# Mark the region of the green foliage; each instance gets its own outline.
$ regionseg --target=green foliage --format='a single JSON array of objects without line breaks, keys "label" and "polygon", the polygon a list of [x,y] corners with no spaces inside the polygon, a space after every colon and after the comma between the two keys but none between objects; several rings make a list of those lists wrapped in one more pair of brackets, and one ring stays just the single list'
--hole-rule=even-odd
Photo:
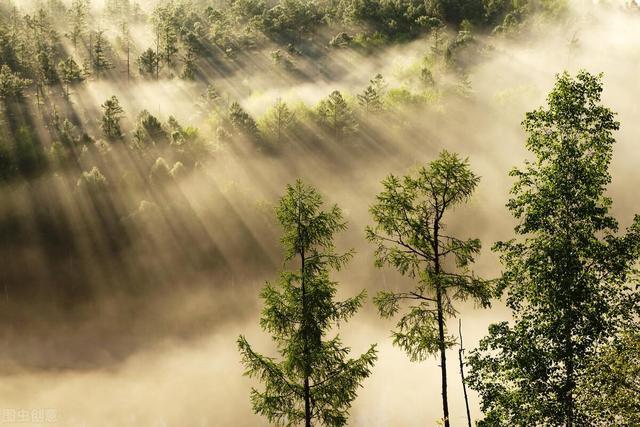
[{"label": "green foliage", "polygon": [[134,146],[136,148],[144,150],[153,146],[166,144],[168,142],[169,136],[159,120],[154,116],[150,114],[147,110],[143,110],[138,116],[136,127],[133,134]]},{"label": "green foliage", "polygon": [[[493,293],[493,284],[477,277],[468,270],[480,250],[480,241],[476,239],[462,239],[445,234],[445,214],[449,214],[451,209],[469,200],[480,179],[471,171],[467,160],[462,160],[456,155],[444,151],[426,167],[419,168],[416,174],[399,177],[390,174],[383,182],[384,191],[378,194],[376,203],[370,208],[376,226],[366,228],[367,239],[376,245],[375,256],[377,267],[388,265],[395,268],[402,274],[418,280],[417,286],[408,292],[384,291],[377,294],[374,300],[382,317],[392,317],[401,311],[401,305],[406,304],[406,308],[399,320],[393,333],[393,342],[407,353],[412,361],[421,361],[440,352],[443,406],[445,425],[449,424],[446,377],[446,361],[445,350],[456,342],[446,331],[446,319],[457,314],[453,301],[463,301],[470,298],[483,307],[488,307]],[[457,270],[445,270],[446,260],[452,258]]]},{"label": "green foliage", "polygon": [[296,40],[312,31],[319,26],[323,18],[317,6],[317,2],[300,0],[281,0],[264,14],[262,25],[266,33],[273,36],[287,40]]},{"label": "green foliage", "polygon": [[47,165],[47,160],[46,155],[40,143],[27,126],[21,126],[14,136],[15,142],[15,160],[17,168],[21,175],[26,178],[33,178],[41,174],[45,169]]},{"label": "green foliage", "polygon": [[151,48],[147,48],[139,57],[137,61],[138,65],[138,69],[141,75],[146,76],[151,76],[155,75],[159,63],[159,59],[155,51]]},{"label": "green foliage", "polygon": [[369,84],[362,94],[357,95],[358,103],[365,113],[368,114],[380,112],[383,108],[383,99],[386,89],[386,85],[383,77],[381,74],[377,74],[370,82]]},{"label": "green foliage", "polygon": [[[377,226],[367,228],[367,239],[376,245],[376,263],[378,267],[389,265],[395,268],[402,274],[418,279],[419,284],[414,291],[406,293],[382,292],[375,299],[382,316],[389,317],[397,314],[401,302],[415,300],[417,304],[409,309],[409,314],[402,318],[394,335],[394,341],[408,353],[413,361],[423,360],[439,349],[439,339],[437,335],[437,320],[433,315],[432,305],[436,300],[431,294],[439,291],[445,299],[443,309],[448,315],[455,315],[456,311],[452,304],[454,300],[464,300],[471,297],[483,306],[490,306],[491,285],[468,273],[468,268],[480,250],[480,242],[476,239],[465,240],[439,234],[444,227],[443,219],[448,210],[465,201],[470,197],[478,182],[478,178],[469,170],[468,162],[462,160],[456,155],[443,151],[438,159],[419,169],[415,177],[408,175],[401,178],[391,175],[383,181],[384,191],[377,196],[377,202],[370,209]],[[443,259],[448,256],[455,259],[459,272],[445,272],[441,269]]]},{"label": "green foliage", "polygon": [[596,426],[631,426],[640,425],[640,334],[637,323],[629,330],[625,330],[610,343],[603,346],[598,351],[589,361],[585,375],[578,377],[576,386],[579,391],[577,395],[577,404],[585,413],[591,425]]},{"label": "green foliage", "polygon": [[96,77],[100,78],[102,74],[113,67],[113,66],[108,56],[110,49],[110,44],[104,36],[104,31],[101,30],[94,33],[92,60],[93,69]]},{"label": "green foliage", "polygon": [[160,5],[155,8],[152,17],[152,21],[156,34],[157,42],[159,46],[160,57],[165,63],[169,67],[173,65],[173,58],[179,50],[178,45],[178,36],[179,22],[176,13],[175,5],[172,1]]},{"label": "green foliage", "polygon": [[5,26],[0,26],[0,65],[7,65],[11,69],[16,69],[18,65],[18,53],[16,52],[17,48],[15,40],[15,35],[8,32],[4,27]]},{"label": "green foliage", "polygon": [[120,105],[118,98],[116,96],[112,96],[101,105],[103,111],[103,115],[101,121],[100,126],[106,138],[111,140],[120,139],[123,135],[120,125],[120,121],[124,113],[123,109]]},{"label": "green foliage", "polygon": [[8,65],[2,65],[0,68],[0,99],[16,99],[21,98],[25,89],[31,84],[30,80],[21,77],[19,74],[12,72]]},{"label": "green foliage", "polygon": [[268,139],[276,144],[280,144],[291,138],[297,124],[297,120],[295,114],[292,112],[284,101],[278,99],[273,107],[265,113],[260,123],[261,127],[263,128]]},{"label": "green foliage", "polygon": [[513,311],[514,324],[501,323],[490,327],[489,334],[471,356],[472,371],[471,384],[480,394],[486,418],[482,425],[589,425],[591,419],[587,409],[576,404],[581,392],[577,387],[578,379],[587,377],[592,358],[629,316],[625,297],[633,292],[629,281],[639,254],[640,242],[640,216],[636,218],[626,235],[617,236],[617,221],[608,214],[611,201],[604,192],[611,179],[608,170],[614,142],[613,132],[619,128],[612,111],[601,104],[602,79],[583,71],[574,78],[565,73],[559,76],[548,98],[548,106],[526,114],[523,125],[528,135],[526,146],[536,158],[510,174],[516,178],[508,207],[518,221],[515,231],[521,238],[496,244],[505,269],[503,281],[508,288],[507,306]]},{"label": "green foliage", "polygon": [[66,86],[66,93],[69,97],[69,89],[70,85],[78,83],[84,80],[83,73],[78,64],[70,57],[65,60],[60,62],[58,66],[59,73],[61,80]]},{"label": "green foliage", "polygon": [[185,80],[194,80],[196,73],[196,68],[195,64],[197,57],[193,48],[189,48],[186,53],[182,61],[184,66],[180,77]]},{"label": "green foliage", "polygon": [[423,105],[427,100],[424,94],[419,93],[415,93],[404,87],[397,87],[389,90],[386,95],[384,101],[387,108],[392,109],[403,108],[408,109]]},{"label": "green foliage", "polygon": [[200,135],[197,128],[191,127],[181,127],[172,133],[172,146],[174,147],[176,156],[182,160],[183,165],[191,166],[197,166],[207,159],[211,152],[210,144],[204,139]]},{"label": "green foliage", "polygon": [[228,115],[230,124],[236,132],[249,138],[257,142],[260,138],[257,125],[254,119],[242,108],[238,102],[234,102],[230,105]]},{"label": "green foliage", "polygon": [[72,42],[75,48],[77,48],[78,42],[82,41],[82,39],[88,28],[88,21],[90,13],[89,6],[89,0],[72,0],[71,5],[67,12],[71,24],[71,28],[67,35],[67,36]]},{"label": "green foliage", "polygon": [[364,291],[352,298],[339,302],[334,300],[338,284],[329,278],[330,269],[340,269],[351,257],[353,253],[339,254],[334,251],[334,234],[347,228],[337,205],[324,210],[321,196],[315,189],[297,181],[295,185],[289,186],[277,209],[277,217],[283,229],[282,243],[285,251],[285,260],[296,266],[296,270],[282,272],[277,283],[267,283],[260,294],[265,303],[260,323],[263,329],[271,333],[282,359],[278,360],[256,353],[242,335],[237,341],[248,375],[259,379],[265,386],[264,391],[252,390],[251,400],[254,411],[276,425],[293,426],[304,422],[308,425],[342,426],[346,424],[350,406],[362,381],[367,378],[376,359],[375,345],[357,359],[348,358],[349,348],[342,345],[340,337],[324,338],[332,329],[352,316],[358,310],[365,298]]},{"label": "green foliage", "polygon": [[332,137],[335,142],[341,142],[347,136],[356,132],[358,124],[356,120],[355,116],[340,92],[336,90],[332,92],[329,96],[321,101],[317,107],[317,114],[321,125]]}]

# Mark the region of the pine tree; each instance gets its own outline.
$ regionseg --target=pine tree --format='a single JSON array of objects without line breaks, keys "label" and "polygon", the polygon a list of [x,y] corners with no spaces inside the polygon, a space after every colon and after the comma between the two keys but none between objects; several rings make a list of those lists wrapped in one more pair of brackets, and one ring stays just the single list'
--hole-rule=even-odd
[{"label": "pine tree", "polygon": [[613,132],[620,127],[612,111],[601,104],[602,78],[582,71],[574,79],[566,73],[559,76],[548,98],[548,107],[527,113],[523,126],[528,135],[526,145],[535,159],[510,173],[516,180],[508,207],[518,221],[515,231],[520,238],[496,244],[505,269],[504,282],[508,289],[507,305],[513,312],[513,323],[503,322],[490,326],[488,335],[470,357],[472,367],[470,383],[480,394],[486,419],[478,425],[489,426],[524,426],[539,425],[568,427],[590,425],[589,408],[580,407],[578,380],[588,375],[590,361],[599,348],[616,335],[626,319],[633,316],[627,310],[626,296],[633,294],[632,277],[640,246],[640,217],[636,217],[628,232],[621,236],[617,234],[617,222],[608,212],[612,202],[605,193],[611,177],[608,171],[614,142]]},{"label": "pine tree", "polygon": [[157,56],[155,51],[151,48],[149,48],[142,53],[138,59],[138,69],[141,75],[149,76],[153,76],[155,74],[159,59]]},{"label": "pine tree", "polygon": [[347,104],[340,92],[336,90],[331,93],[327,98],[321,101],[318,107],[318,114],[322,125],[327,128],[336,142],[342,141],[345,136],[354,132],[357,128],[357,123],[353,113]]},{"label": "pine tree", "polygon": [[70,57],[65,60],[60,62],[58,68],[60,77],[65,86],[65,93],[68,98],[70,91],[70,85],[83,81],[83,74],[82,70],[78,65],[71,57]]},{"label": "pine tree", "polygon": [[106,138],[112,140],[122,138],[122,131],[120,125],[120,121],[123,115],[124,111],[120,104],[117,96],[113,96],[104,102],[101,106],[103,113],[101,121],[101,128]]},{"label": "pine tree", "polygon": [[[370,210],[376,225],[366,229],[367,239],[376,245],[375,257],[377,266],[391,265],[402,274],[418,280],[417,286],[408,292],[383,291],[377,294],[374,300],[382,317],[394,317],[401,309],[401,305],[407,304],[406,310],[399,320],[393,335],[393,342],[407,353],[412,361],[422,361],[431,356],[439,354],[440,361],[443,420],[446,427],[450,425],[447,390],[448,386],[446,359],[446,350],[455,344],[455,340],[447,331],[446,319],[458,314],[453,302],[471,299],[483,307],[488,307],[494,291],[492,282],[482,280],[468,270],[479,252],[481,245],[478,239],[461,239],[445,233],[445,217],[452,209],[469,200],[480,179],[470,170],[468,161],[462,160],[456,155],[444,151],[426,167],[421,167],[414,176],[408,175],[403,177],[389,176],[383,181],[384,191],[377,196],[377,200]],[[457,269],[447,269],[446,265],[456,265]]]},{"label": "pine tree", "polygon": [[109,49],[109,45],[108,42],[104,36],[104,31],[100,30],[95,33],[95,41],[93,46],[92,61],[93,68],[96,76],[99,79],[102,73],[103,73],[107,70],[112,68],[112,65],[108,58],[107,54]]},{"label": "pine tree", "polygon": [[189,47],[187,50],[186,54],[183,59],[184,68],[183,69],[180,77],[185,80],[195,80],[196,67],[195,63],[197,59],[197,57],[193,48]]},{"label": "pine tree", "polygon": [[174,16],[171,3],[157,7],[154,11],[152,19],[158,42],[159,55],[166,65],[170,67],[172,66],[174,57],[178,52],[178,25]]},{"label": "pine tree", "polygon": [[362,94],[357,95],[358,103],[367,115],[374,113],[380,112],[383,108],[382,98],[384,94],[385,86],[384,80],[382,74],[377,74],[367,87]]},{"label": "pine tree", "polygon": [[303,425],[342,426],[346,424],[350,406],[362,381],[367,378],[376,359],[375,345],[357,359],[348,358],[349,348],[344,346],[338,336],[327,340],[326,335],[334,327],[350,318],[360,307],[365,297],[364,291],[352,298],[339,302],[334,300],[338,284],[329,278],[330,269],[340,269],[351,257],[353,253],[339,254],[335,252],[333,242],[334,234],[346,228],[341,211],[336,205],[324,211],[322,198],[316,190],[298,180],[295,185],[289,186],[277,209],[277,216],[284,232],[282,239],[287,262],[296,267],[294,271],[283,271],[277,283],[267,283],[261,293],[265,306],[262,312],[261,326],[271,334],[277,345],[281,361],[261,355],[253,350],[243,335],[238,338],[238,345],[248,375],[259,379],[265,386],[264,391],[252,390],[251,399],[254,411],[266,417],[269,422],[285,426]]},{"label": "pine tree", "polygon": [[30,80],[22,78],[19,74],[12,72],[8,65],[2,65],[0,68],[0,99],[16,99],[22,97],[25,89],[31,84]]},{"label": "pine tree", "polygon": [[83,35],[86,33],[88,24],[89,10],[89,4],[88,0],[73,0],[69,9],[68,12],[71,23],[71,29],[67,35],[72,42],[75,50],[77,48],[77,43],[82,40]]},{"label": "pine tree", "polygon": [[292,130],[296,123],[296,118],[294,113],[289,108],[285,102],[280,99],[278,99],[273,107],[264,116],[261,123],[269,135],[272,137],[276,144],[281,144],[285,139],[289,137]]},{"label": "pine tree", "polygon": [[233,102],[229,108],[229,120],[233,128],[238,132],[256,141],[259,140],[260,135],[255,120],[242,108],[238,102]]}]

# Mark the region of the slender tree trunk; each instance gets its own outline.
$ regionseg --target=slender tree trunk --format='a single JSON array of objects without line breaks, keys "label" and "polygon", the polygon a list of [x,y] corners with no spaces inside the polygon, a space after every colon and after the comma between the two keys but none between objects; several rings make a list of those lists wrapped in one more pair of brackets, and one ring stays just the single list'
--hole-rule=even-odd
[{"label": "slender tree trunk", "polygon": [[446,349],[445,344],[444,323],[443,294],[439,277],[441,270],[440,264],[439,241],[439,218],[434,221],[434,261],[434,269],[436,285],[437,314],[439,338],[441,377],[441,388],[442,400],[444,427],[450,427],[447,391]]},{"label": "slender tree trunk", "polygon": [[129,35],[127,35],[127,80],[129,83],[130,79],[130,42]]},{"label": "slender tree trunk", "polygon": [[[309,352],[308,343],[309,339],[308,334],[308,319],[306,303],[305,263],[305,250],[303,246],[300,251],[301,261],[301,281],[302,303],[302,320],[303,350],[304,376],[304,394],[305,416],[305,427],[311,427],[311,402],[309,378],[310,374]],[[300,231],[301,217],[300,208],[298,205],[298,235],[300,235]]]},{"label": "slender tree trunk", "polygon": [[466,413],[467,417],[468,427],[472,427],[472,424],[470,412],[466,384],[464,372],[463,354],[464,352],[462,336],[461,327],[461,321],[459,318],[459,334],[460,340],[459,357],[460,371],[464,397],[466,408]]},{"label": "slender tree trunk", "polygon": [[159,67],[160,63],[159,52],[159,44],[160,36],[158,32],[157,36],[156,45],[156,59],[155,57],[156,63],[156,80],[159,80]]},{"label": "slender tree trunk", "polygon": [[308,320],[306,302],[305,269],[305,259],[304,248],[301,252],[302,266],[301,284],[302,290],[302,300],[303,320],[302,329],[303,327],[304,353],[303,357],[304,361],[304,368],[305,372],[304,383],[305,417],[305,427],[311,427],[311,416],[310,393],[310,387],[309,380],[310,374],[308,340],[308,326],[307,324]]}]

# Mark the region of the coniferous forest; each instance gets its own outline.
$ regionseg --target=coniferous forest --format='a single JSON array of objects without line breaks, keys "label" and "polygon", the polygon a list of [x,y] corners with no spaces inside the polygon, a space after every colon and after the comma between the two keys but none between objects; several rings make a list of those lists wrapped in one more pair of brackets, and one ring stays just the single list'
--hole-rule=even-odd
[{"label": "coniferous forest", "polygon": [[0,0],[0,424],[77,427],[432,426],[458,427],[541,426],[584,427],[640,426],[640,169],[640,83],[640,7],[635,1],[539,0]]}]

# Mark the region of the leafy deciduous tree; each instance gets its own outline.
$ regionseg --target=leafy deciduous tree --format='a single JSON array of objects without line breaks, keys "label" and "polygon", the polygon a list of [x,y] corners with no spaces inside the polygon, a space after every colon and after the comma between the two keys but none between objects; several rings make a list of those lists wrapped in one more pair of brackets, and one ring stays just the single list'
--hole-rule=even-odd
[{"label": "leafy deciduous tree", "polygon": [[602,78],[582,71],[574,79],[566,73],[559,76],[548,98],[548,106],[526,114],[523,126],[528,135],[526,145],[536,158],[510,173],[516,180],[508,206],[519,223],[514,230],[521,238],[496,244],[505,268],[504,284],[508,286],[507,306],[513,311],[514,322],[494,324],[470,358],[472,369],[470,383],[480,394],[486,419],[478,425],[505,426],[543,425],[568,427],[591,424],[587,409],[577,404],[579,397],[578,380],[585,377],[594,354],[612,337],[628,315],[626,299],[633,290],[629,281],[640,245],[640,217],[636,217],[627,234],[619,237],[617,221],[608,214],[611,201],[604,192],[611,179],[608,171],[614,142],[613,132],[619,128],[613,112],[601,104]]}]

